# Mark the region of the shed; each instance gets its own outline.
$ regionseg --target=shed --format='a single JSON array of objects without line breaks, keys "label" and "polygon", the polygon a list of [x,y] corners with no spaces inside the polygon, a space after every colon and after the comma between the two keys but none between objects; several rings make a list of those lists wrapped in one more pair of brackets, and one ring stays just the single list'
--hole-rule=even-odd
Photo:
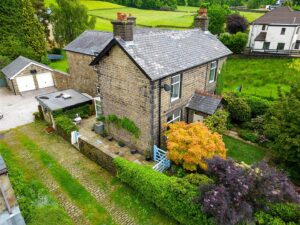
[{"label": "shed", "polygon": [[22,92],[51,87],[55,86],[54,79],[54,70],[48,66],[22,56],[20,56],[12,62],[1,70],[6,78],[7,84],[10,90],[17,94],[21,94]]},{"label": "shed", "polygon": [[88,104],[92,104],[93,103],[93,99],[92,98],[73,89],[66,89],[68,90],[64,90],[38,96],[36,98],[39,103],[39,106],[45,120],[55,128],[55,124],[54,119],[53,112],[58,111],[58,110],[65,111],[80,107]]}]

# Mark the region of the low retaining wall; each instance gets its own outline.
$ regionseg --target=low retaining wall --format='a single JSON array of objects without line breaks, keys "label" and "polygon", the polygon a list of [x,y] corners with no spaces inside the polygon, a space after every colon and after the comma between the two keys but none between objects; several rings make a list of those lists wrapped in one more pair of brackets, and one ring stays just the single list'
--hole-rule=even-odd
[{"label": "low retaining wall", "polygon": [[115,175],[116,173],[116,169],[115,165],[113,161],[116,156],[112,154],[109,152],[105,152],[105,150],[99,149],[99,147],[94,146],[83,138],[81,137],[79,137],[78,144],[79,144],[79,148],[78,148],[80,152],[90,159],[95,162],[103,168]]}]

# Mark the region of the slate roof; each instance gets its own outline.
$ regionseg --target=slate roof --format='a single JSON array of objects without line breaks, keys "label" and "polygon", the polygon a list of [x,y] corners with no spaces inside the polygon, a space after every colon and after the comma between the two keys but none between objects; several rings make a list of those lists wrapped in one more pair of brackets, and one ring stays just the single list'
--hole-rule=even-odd
[{"label": "slate roof", "polygon": [[41,63],[35,61],[22,56],[20,56],[17,58],[8,65],[1,70],[8,79],[10,79],[14,77],[15,75],[26,67],[31,64],[35,64],[42,67],[46,68],[52,71],[53,69],[49,67],[48,66]]},{"label": "slate roof", "polygon": [[266,34],[268,33],[264,32],[260,32],[256,38],[255,37],[255,41],[265,41],[266,39]]},{"label": "slate roof", "polygon": [[218,98],[215,96],[202,95],[202,94],[195,93],[192,97],[187,105],[187,108],[193,109],[193,110],[204,113],[210,115],[212,115],[216,110],[220,104],[222,100],[221,98]]},{"label": "slate roof", "polygon": [[106,51],[108,51],[114,44],[118,44],[137,65],[151,80],[155,80],[195,67],[229,55],[232,53],[229,49],[218,40],[215,36],[208,32],[203,32],[198,29],[182,30],[150,30],[147,32],[136,32],[134,35],[133,41],[125,41],[119,38],[114,38],[111,41],[96,58],[91,64],[92,65],[97,64]]},{"label": "slate roof", "polygon": [[[40,104],[52,111],[58,110],[61,109],[65,109],[69,108],[86,103],[88,103],[87,104],[92,102],[92,99],[72,89],[68,89],[66,90],[54,92],[47,94],[41,95],[36,97]],[[66,98],[66,99],[62,97],[63,93],[71,96],[71,98]]]},{"label": "slate roof", "polygon": [[0,175],[7,172],[7,168],[3,159],[1,155],[0,157]]},{"label": "slate roof", "polygon": [[250,24],[267,24],[272,25],[270,24],[277,25],[275,24],[282,25],[295,25],[295,26],[300,24],[300,11],[295,11],[290,8],[291,7],[286,6],[284,7],[280,7],[276,8],[257,19]]}]

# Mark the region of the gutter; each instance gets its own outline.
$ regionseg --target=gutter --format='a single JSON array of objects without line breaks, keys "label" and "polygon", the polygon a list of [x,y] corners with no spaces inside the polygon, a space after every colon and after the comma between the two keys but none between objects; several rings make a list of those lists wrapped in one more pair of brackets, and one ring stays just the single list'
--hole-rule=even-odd
[{"label": "gutter", "polygon": [[161,147],[161,78],[159,81],[159,88],[158,86],[159,90],[157,91],[159,91],[158,98],[159,96],[158,103],[158,147]]}]

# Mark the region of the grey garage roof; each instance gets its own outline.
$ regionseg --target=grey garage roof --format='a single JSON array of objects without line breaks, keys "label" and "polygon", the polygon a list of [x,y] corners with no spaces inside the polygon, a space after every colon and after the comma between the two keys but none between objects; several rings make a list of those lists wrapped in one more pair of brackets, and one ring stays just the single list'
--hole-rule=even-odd
[{"label": "grey garage roof", "polygon": [[45,107],[51,111],[62,109],[62,110],[87,103],[87,104],[92,102],[92,99],[84,95],[79,92],[72,89],[68,89],[66,90],[54,92],[47,94],[41,95],[36,97],[40,104]]},{"label": "grey garage roof", "polygon": [[202,95],[200,94],[195,93],[188,103],[187,107],[196,111],[204,113],[210,115],[212,115],[216,110],[220,104],[222,99],[215,96]]},{"label": "grey garage roof", "polygon": [[0,175],[7,172],[7,168],[3,159],[1,155],[0,156]]},{"label": "grey garage roof", "polygon": [[22,56],[20,56],[17,58],[8,65],[1,70],[8,79],[11,79],[21,71],[31,64],[35,64],[35,65],[43,67],[52,71],[53,69],[43,64],[27,58]]},{"label": "grey garage roof", "polygon": [[136,32],[134,35],[133,41],[125,41],[119,38],[114,38],[96,58],[92,63],[92,65],[97,64],[106,51],[108,51],[114,44],[118,44],[132,59],[145,74],[152,80],[156,80],[188,69],[230,55],[232,52],[215,37],[215,36],[208,32],[204,32],[197,29],[192,29],[190,30],[158,30],[146,32]]}]

